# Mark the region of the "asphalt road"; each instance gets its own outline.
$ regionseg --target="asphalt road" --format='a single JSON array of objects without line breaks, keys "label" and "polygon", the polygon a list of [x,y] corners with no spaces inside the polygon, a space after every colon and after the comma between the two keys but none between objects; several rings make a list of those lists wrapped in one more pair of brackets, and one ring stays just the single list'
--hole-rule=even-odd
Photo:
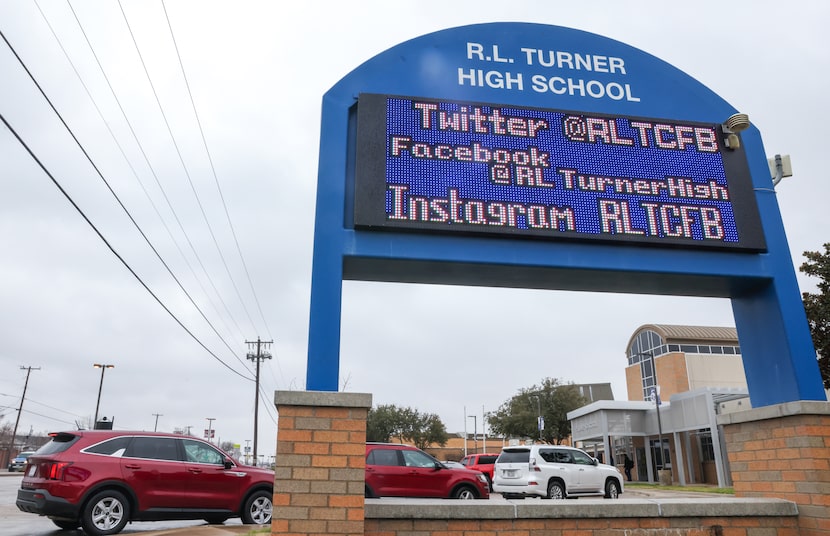
[{"label": "asphalt road", "polygon": [[[59,529],[47,518],[19,511],[15,505],[17,494],[22,478],[22,473],[15,473],[9,474],[3,469],[0,473],[0,535],[7,536],[84,536],[83,531],[65,531]],[[194,521],[179,521],[137,522],[129,524],[120,534],[139,534],[177,528],[205,525],[204,521],[196,520]],[[240,525],[241,521],[237,519],[227,520],[226,525]]]}]

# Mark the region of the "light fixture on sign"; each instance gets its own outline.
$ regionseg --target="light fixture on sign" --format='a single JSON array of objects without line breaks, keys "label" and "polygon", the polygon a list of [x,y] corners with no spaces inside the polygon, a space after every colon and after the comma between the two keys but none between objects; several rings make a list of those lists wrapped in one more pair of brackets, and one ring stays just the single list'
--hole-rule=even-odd
[{"label": "light fixture on sign", "polygon": [[724,122],[722,126],[725,137],[725,143],[727,147],[734,150],[740,148],[740,140],[737,133],[747,129],[750,125],[748,114],[736,113],[731,116]]}]

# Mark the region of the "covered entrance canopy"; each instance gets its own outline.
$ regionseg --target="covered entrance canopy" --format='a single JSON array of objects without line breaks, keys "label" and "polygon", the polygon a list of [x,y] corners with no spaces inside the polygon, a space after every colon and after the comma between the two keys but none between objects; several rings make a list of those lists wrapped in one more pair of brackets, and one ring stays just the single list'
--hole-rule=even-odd
[{"label": "covered entrance canopy", "polygon": [[718,414],[751,408],[746,389],[727,389],[706,388],[673,395],[669,403],[660,405],[660,428],[655,403],[650,401],[598,401],[568,413],[568,418],[571,423],[573,442],[596,452],[605,452],[607,461],[621,464],[622,453],[633,455],[630,451],[636,445],[644,455],[639,472],[650,482],[656,481],[654,471],[655,466],[649,441],[661,434],[669,439],[671,464],[665,465],[672,468],[674,480],[683,485],[708,481],[703,465],[707,463],[713,465],[718,487],[727,487],[731,484],[726,453],[716,419]]}]

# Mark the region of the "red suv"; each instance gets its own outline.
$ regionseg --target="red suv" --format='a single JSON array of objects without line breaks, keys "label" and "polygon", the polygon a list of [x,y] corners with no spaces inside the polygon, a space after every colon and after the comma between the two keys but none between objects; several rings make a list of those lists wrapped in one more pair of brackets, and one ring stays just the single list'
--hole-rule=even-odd
[{"label": "red suv", "polygon": [[231,457],[211,444],[193,437],[159,433],[96,430],[50,433],[52,440],[29,457],[16,504],[21,511],[47,516],[60,528],[70,530],[82,527],[87,534],[100,536],[118,533],[131,521],[203,519],[210,523],[223,523],[227,518],[240,517],[245,524],[267,524],[271,522],[274,471],[237,464]]},{"label": "red suv", "polygon": [[492,485],[494,469],[494,465],[499,454],[495,453],[481,453],[477,454],[471,454],[461,459],[460,463],[470,470],[480,471],[487,477],[490,488],[492,489]]},{"label": "red suv", "polygon": [[467,499],[485,499],[489,497],[489,488],[487,480],[481,472],[464,469],[451,469],[420,449],[407,445],[383,443],[367,443],[366,448],[365,487],[365,497],[397,496],[402,497],[433,497]]}]

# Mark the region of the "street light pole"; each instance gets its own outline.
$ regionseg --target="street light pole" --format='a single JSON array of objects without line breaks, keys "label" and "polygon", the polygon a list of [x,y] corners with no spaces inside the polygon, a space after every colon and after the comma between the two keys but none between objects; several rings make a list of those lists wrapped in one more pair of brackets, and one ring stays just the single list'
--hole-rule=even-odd
[{"label": "street light pole", "polygon": [[666,465],[671,463],[669,450],[668,460],[665,459],[663,446],[662,427],[660,409],[661,404],[659,391],[660,387],[656,382],[658,381],[656,364],[654,363],[655,357],[653,351],[644,351],[632,355],[641,356],[648,356],[651,361],[651,365],[654,376],[655,385],[651,386],[651,395],[655,403],[658,428],[658,451],[660,455],[661,466],[665,469]]},{"label": "street light pole", "polygon": [[[652,386],[652,396],[655,402],[656,407],[656,411],[658,426],[658,434],[659,450],[661,462],[663,469],[665,469],[667,464],[664,458],[662,430],[661,418],[660,411],[660,405],[661,403],[659,395],[659,386]],[[670,464],[670,456],[668,461]]]},{"label": "street light pole", "polygon": [[468,416],[468,418],[472,418],[474,422],[473,438],[474,440],[474,454],[478,453],[477,444],[477,416],[475,415],[470,415],[472,416]]},{"label": "street light pole", "polygon": [[542,440],[542,434],[544,427],[541,411],[540,397],[537,394],[532,397],[536,399],[537,407],[537,427],[540,443]]},{"label": "street light pole", "polygon": [[97,399],[95,412],[94,416],[93,427],[94,430],[97,426],[100,402],[101,395],[104,376],[106,369],[115,367],[111,364],[101,364],[95,363],[94,368],[101,368],[101,374]]}]

